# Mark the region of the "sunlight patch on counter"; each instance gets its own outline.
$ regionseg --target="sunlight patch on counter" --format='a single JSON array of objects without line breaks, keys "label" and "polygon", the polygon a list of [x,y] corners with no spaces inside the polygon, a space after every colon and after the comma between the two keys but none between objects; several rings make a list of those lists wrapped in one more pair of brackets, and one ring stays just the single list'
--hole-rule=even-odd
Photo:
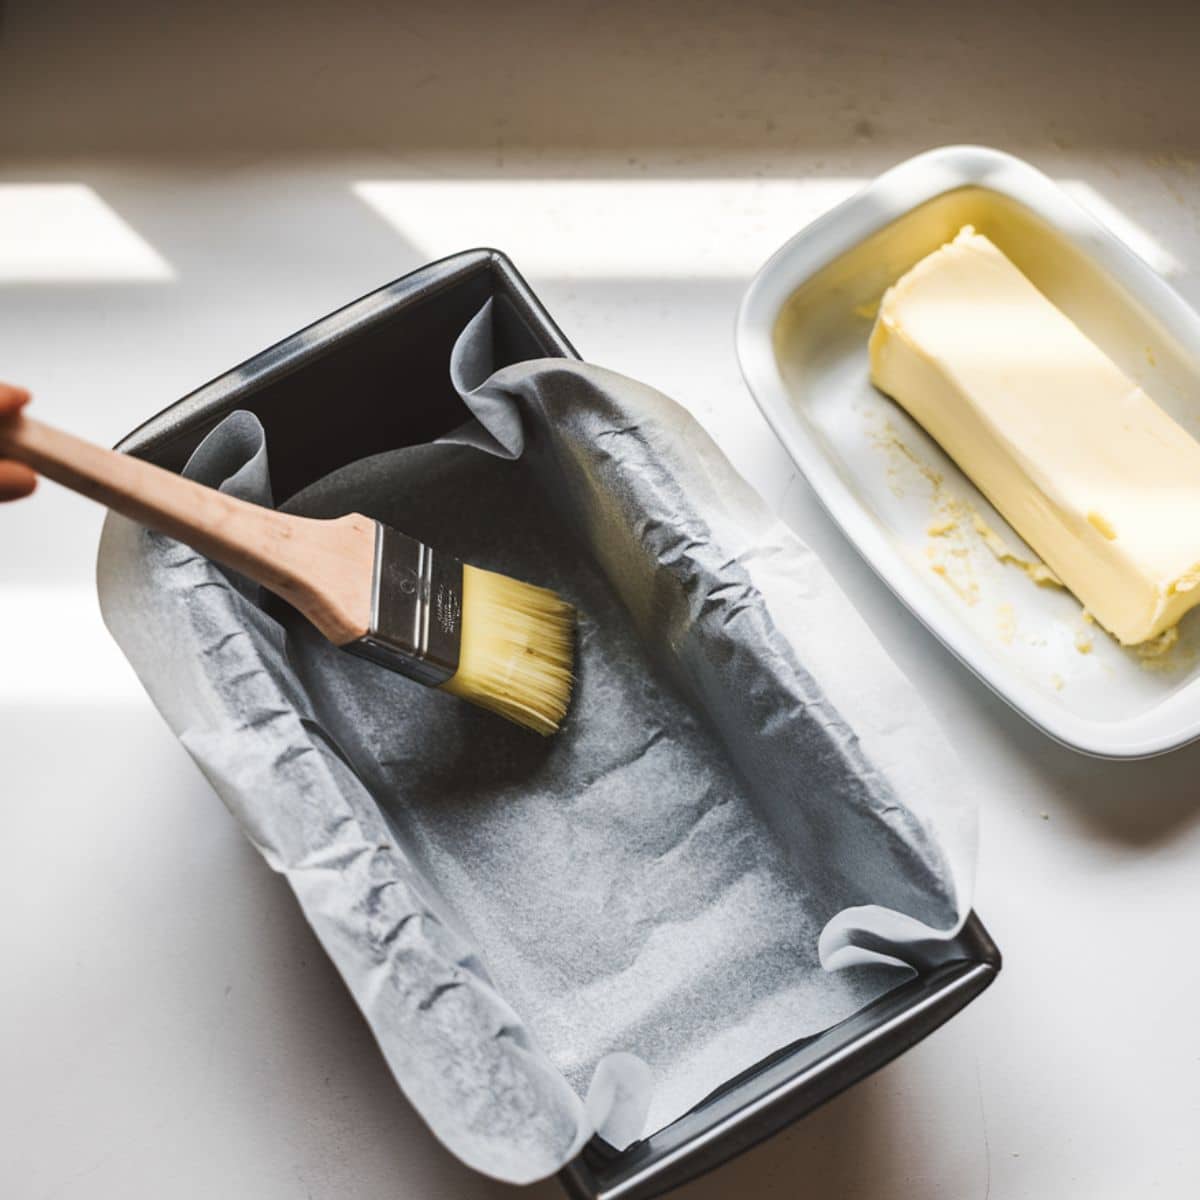
[{"label": "sunlight patch on counter", "polygon": [[351,184],[353,193],[431,259],[473,247],[493,246],[506,252],[521,270],[533,276],[560,278],[749,278],[777,248],[800,228],[861,188],[863,178],[763,179],[748,177],[709,179],[461,179],[365,180]]},{"label": "sunlight patch on counter", "polygon": [[161,281],[173,279],[175,274],[164,258],[90,187],[81,183],[0,183],[0,283],[73,283]]}]

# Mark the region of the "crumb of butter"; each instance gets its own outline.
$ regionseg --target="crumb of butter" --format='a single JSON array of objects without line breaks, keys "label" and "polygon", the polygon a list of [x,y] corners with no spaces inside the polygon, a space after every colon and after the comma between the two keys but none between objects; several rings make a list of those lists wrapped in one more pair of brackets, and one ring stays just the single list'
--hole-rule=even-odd
[{"label": "crumb of butter", "polygon": [[[894,478],[897,474],[897,465],[902,458],[928,482],[936,513],[925,528],[928,538],[956,542],[943,555],[930,546],[925,549],[933,572],[943,579],[969,605],[977,604],[979,597],[979,586],[970,563],[969,550],[962,537],[963,531],[970,527],[999,563],[1015,566],[1038,586],[1064,587],[1057,575],[1038,558],[1025,558],[1013,551],[1001,536],[992,529],[969,502],[949,493],[942,473],[922,461],[904,441],[890,420],[885,420],[882,426],[868,427],[867,432],[876,445],[895,456],[887,474]],[[904,494],[897,481],[892,483],[892,491],[899,496]]]},{"label": "crumb of butter", "polygon": [[1076,633],[1074,640],[1074,645],[1077,652],[1084,655],[1090,654],[1094,647],[1093,637],[1087,632],[1082,630]]},{"label": "crumb of butter", "polygon": [[966,604],[973,606],[979,602],[978,585],[974,580],[965,580],[957,576],[947,568],[946,563],[934,561],[931,565],[931,570],[945,581]]},{"label": "crumb of butter", "polygon": [[881,430],[877,427],[868,430],[869,435],[876,445],[883,450],[898,454],[908,461],[931,485],[935,500],[940,499],[939,491],[945,479],[941,473],[921,462],[913,452],[901,439],[899,433],[890,420],[885,420]]},{"label": "crumb of butter", "polygon": [[1135,648],[1139,658],[1143,660],[1159,660],[1170,651],[1179,640],[1179,631],[1178,626],[1173,626],[1155,638],[1140,644]]},{"label": "crumb of butter", "polygon": [[1016,633],[1016,615],[1012,603],[1001,603],[997,609],[997,630],[1002,641],[1006,644],[1011,644]]},{"label": "crumb of butter", "polygon": [[1065,681],[1062,676],[1057,673],[1053,673],[1050,677],[1050,680],[1056,691],[1061,691],[1065,685]]},{"label": "crumb of butter", "polygon": [[1132,648],[1139,666],[1145,671],[1162,674],[1172,674],[1193,668],[1197,660],[1197,649],[1195,645],[1186,645],[1181,642],[1179,627],[1171,627],[1158,637]]},{"label": "crumb of butter", "polygon": [[1040,586],[1055,587],[1063,587],[1061,580],[1046,564],[1037,559],[1025,559],[1015,553],[978,513],[972,513],[972,524],[984,544],[999,562],[1010,564],[1023,571],[1032,581]]}]

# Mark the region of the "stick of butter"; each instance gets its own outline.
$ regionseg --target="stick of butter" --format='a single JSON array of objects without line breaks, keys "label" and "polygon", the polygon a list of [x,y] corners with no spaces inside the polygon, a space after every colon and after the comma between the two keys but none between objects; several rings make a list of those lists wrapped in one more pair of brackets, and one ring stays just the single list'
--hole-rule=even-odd
[{"label": "stick of butter", "polygon": [[1171,628],[1200,598],[1200,444],[1163,411],[1066,317],[985,237],[965,226],[954,240],[921,260],[884,295],[869,344],[872,383],[894,398],[925,428],[1102,625],[1124,644],[1139,644]]}]

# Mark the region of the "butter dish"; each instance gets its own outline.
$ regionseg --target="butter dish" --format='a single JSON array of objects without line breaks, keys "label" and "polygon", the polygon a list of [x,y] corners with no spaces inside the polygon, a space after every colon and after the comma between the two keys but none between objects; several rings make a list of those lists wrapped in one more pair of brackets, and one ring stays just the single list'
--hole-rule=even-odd
[{"label": "butter dish", "polygon": [[992,240],[1054,305],[1193,436],[1200,436],[1200,318],[1156,272],[1050,179],[1025,162],[995,150],[965,146],[933,150],[897,166],[795,236],[770,259],[750,284],[737,319],[737,351],[746,383],[775,432],[842,532],[914,615],[979,678],[1044,733],[1077,751],[1103,757],[1137,759],[1169,751],[1200,737],[1200,620],[1189,614],[1178,626],[1178,637],[1141,648],[1123,648],[1095,625],[1070,593],[1049,584],[1053,577],[961,471],[902,409],[873,388],[869,380],[868,339],[881,296],[916,263],[970,225]]}]

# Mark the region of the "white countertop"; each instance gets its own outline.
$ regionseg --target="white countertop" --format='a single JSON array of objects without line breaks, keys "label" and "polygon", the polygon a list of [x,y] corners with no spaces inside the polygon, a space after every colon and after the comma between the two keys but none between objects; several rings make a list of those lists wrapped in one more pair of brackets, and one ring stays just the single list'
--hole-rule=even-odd
[{"label": "white countertop", "polygon": [[[914,1200],[1188,1197],[1200,1190],[1200,1029],[1194,1015],[1200,968],[1191,952],[1200,849],[1200,748],[1141,764],[1093,762],[1055,746],[1004,708],[905,613],[831,526],[756,412],[735,367],[731,322],[743,287],[762,256],[862,179],[924,147],[963,139],[999,145],[1066,181],[1200,304],[1200,107],[1195,102],[1194,20],[1145,4],[1130,25],[1105,4],[1082,33],[1044,4],[1039,14],[965,17],[945,32],[923,5],[901,39],[896,6],[773,15],[764,7],[668,4],[618,20],[607,5],[445,6],[388,17],[386,5],[255,5],[171,27],[150,3],[109,6],[102,28],[84,28],[84,6],[15,0],[0,19],[0,376],[33,388],[41,416],[108,443],[184,392],[327,311],[443,253],[486,242],[507,250],[586,357],[651,382],[690,407],[763,494],[823,556],[975,768],[984,823],[977,908],[1005,954],[1005,969],[991,991],[914,1051],[779,1137],[678,1194]],[[406,1104],[284,884],[260,861],[143,695],[98,620],[91,575],[101,514],[48,484],[36,501],[0,513],[0,755],[7,864],[0,878],[0,1107],[2,1192],[21,1200],[152,1197],[501,1197],[517,1193],[474,1175],[443,1151]]]}]

